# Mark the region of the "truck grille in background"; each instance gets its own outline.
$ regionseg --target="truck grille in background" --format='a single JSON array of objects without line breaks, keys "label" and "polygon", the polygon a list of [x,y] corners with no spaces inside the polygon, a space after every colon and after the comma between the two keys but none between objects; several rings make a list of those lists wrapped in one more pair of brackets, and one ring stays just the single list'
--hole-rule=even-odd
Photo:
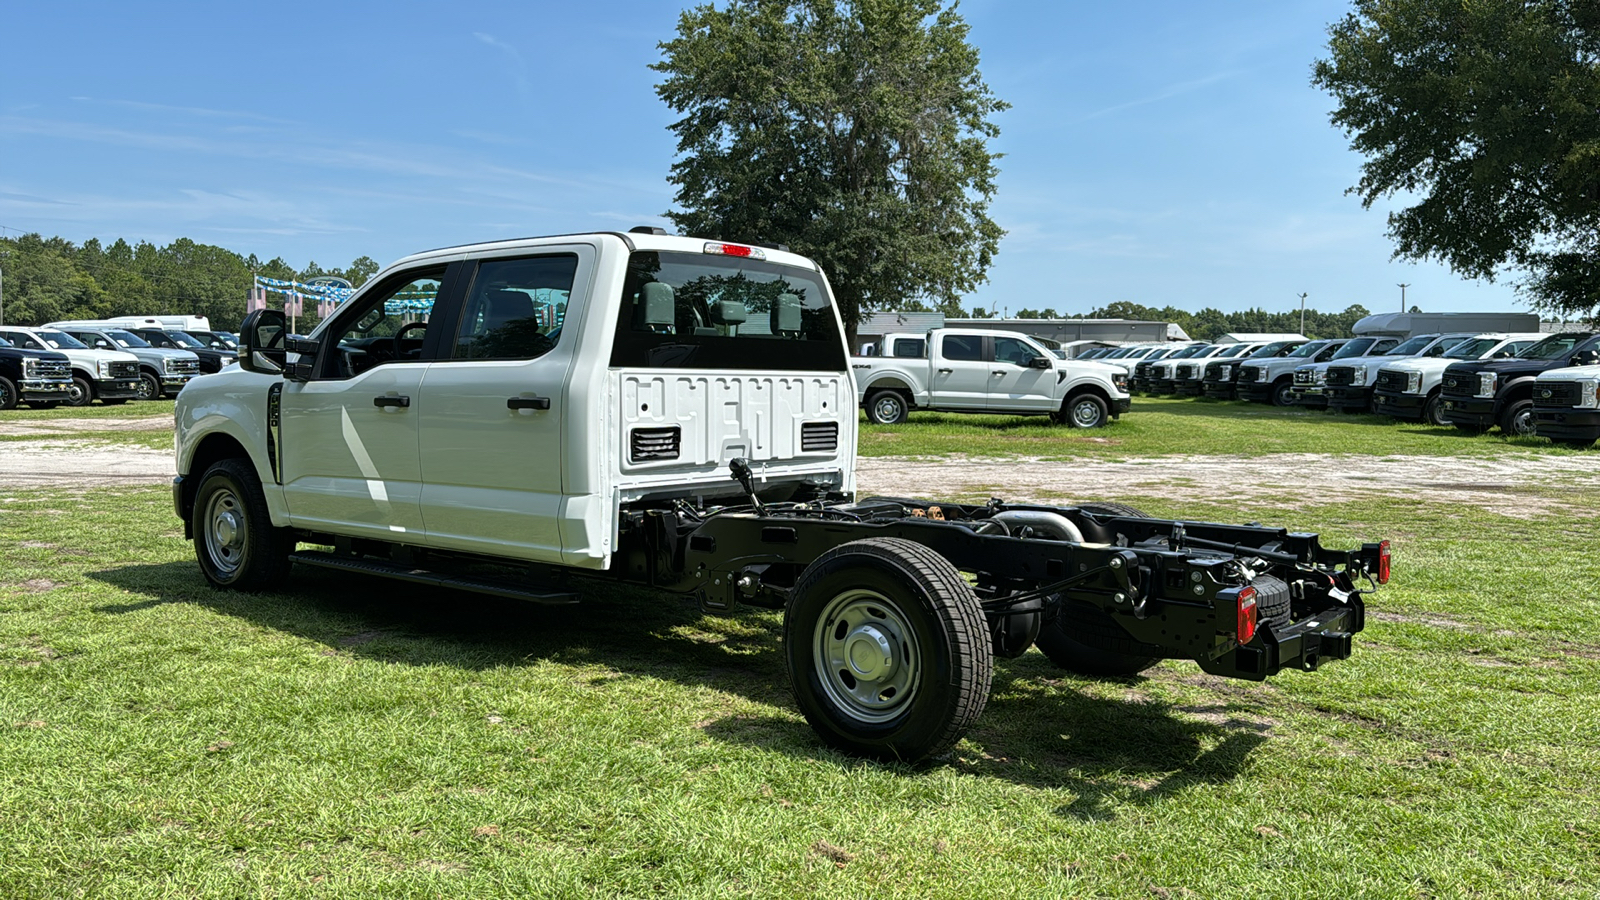
[{"label": "truck grille in background", "polygon": [[1198,370],[1198,366],[1194,364],[1185,364],[1177,367],[1176,372],[1176,377],[1181,380],[1194,380],[1197,376]]},{"label": "truck grille in background", "polygon": [[1408,378],[1406,373],[1387,370],[1380,370],[1375,380],[1375,389],[1399,392],[1404,392],[1408,384]]},{"label": "truck grille in background", "polygon": [[1241,367],[1237,374],[1236,380],[1241,383],[1253,383],[1259,380],[1261,370],[1253,367]]},{"label": "truck grille in background", "polygon": [[1477,388],[1479,379],[1476,373],[1455,374],[1451,373],[1444,376],[1442,382],[1442,393],[1450,396],[1469,397],[1473,395]]},{"label": "truck grille in background", "polygon": [[138,362],[127,362],[117,361],[110,363],[108,369],[111,378],[118,379],[125,379],[138,377],[139,373]]},{"label": "truck grille in background", "polygon": [[42,379],[65,379],[70,377],[71,367],[70,361],[58,360],[39,360],[35,365],[34,371],[37,378]]},{"label": "truck grille in background", "polygon": [[629,462],[638,462],[654,460],[672,460],[680,457],[681,432],[678,426],[655,428],[637,428],[630,433]]},{"label": "truck grille in background", "polygon": [[1334,386],[1346,386],[1355,384],[1354,369],[1349,367],[1330,367],[1326,374],[1326,384]]},{"label": "truck grille in background", "polygon": [[1209,381],[1215,381],[1220,379],[1222,363],[1213,363],[1207,365],[1204,372],[1204,380]]},{"label": "truck grille in background", "polygon": [[838,422],[810,422],[802,424],[801,445],[802,452],[813,452],[832,451],[837,449],[838,441]]},{"label": "truck grille in background", "polygon": [[1533,398],[1537,406],[1546,407],[1571,407],[1576,406],[1580,398],[1580,385],[1575,382],[1553,382],[1544,384],[1536,384],[1533,391]]},{"label": "truck grille in background", "polygon": [[1137,363],[1134,368],[1134,376],[1140,378],[1148,378],[1152,363]]},{"label": "truck grille in background", "polygon": [[167,364],[169,373],[182,375],[185,374],[197,374],[200,372],[198,359],[190,360],[178,360],[169,360]]},{"label": "truck grille in background", "polygon": [[1300,385],[1308,385],[1315,384],[1315,376],[1313,371],[1296,371],[1293,375],[1293,383]]}]

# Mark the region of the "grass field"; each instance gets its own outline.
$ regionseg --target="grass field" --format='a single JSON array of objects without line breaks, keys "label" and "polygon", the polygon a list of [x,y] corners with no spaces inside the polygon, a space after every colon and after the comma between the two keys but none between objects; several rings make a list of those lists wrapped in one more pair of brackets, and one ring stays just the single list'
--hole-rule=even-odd
[{"label": "grass field", "polygon": [[[1158,514],[1276,522],[1319,531],[1335,546],[1386,536],[1396,541],[1396,581],[1370,600],[1371,619],[1351,660],[1258,684],[1211,678],[1189,663],[1165,662],[1142,678],[1101,681],[1065,676],[1036,653],[1000,663],[986,714],[949,757],[921,769],[865,763],[826,750],[794,711],[783,672],[777,614],[714,618],[677,599],[618,589],[591,590],[581,608],[552,610],[330,574],[300,572],[288,592],[251,598],[206,588],[163,489],[0,491],[0,897],[842,896],[909,897],[1593,897],[1600,893],[1600,569],[1592,548],[1600,500],[1564,498],[1581,516],[1520,518],[1402,498],[1322,506],[1298,497],[1239,506],[1175,506],[1161,497],[1118,497]],[[1105,436],[1190,453],[1225,453],[1244,420],[1200,441],[1188,416],[1152,405]],[[982,420],[912,420],[929,453]],[[1474,452],[1552,452],[1492,438],[1445,438]],[[1359,441],[1360,420],[1330,422],[1325,445]]]}]

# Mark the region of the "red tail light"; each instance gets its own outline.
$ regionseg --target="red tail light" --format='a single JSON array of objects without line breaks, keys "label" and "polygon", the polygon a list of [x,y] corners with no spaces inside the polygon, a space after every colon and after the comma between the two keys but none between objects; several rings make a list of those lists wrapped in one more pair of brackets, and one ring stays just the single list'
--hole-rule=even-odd
[{"label": "red tail light", "polygon": [[1390,580],[1391,556],[1390,544],[1388,540],[1382,540],[1379,545],[1377,581],[1380,585],[1385,584]]},{"label": "red tail light", "polygon": [[1241,644],[1249,643],[1254,637],[1257,627],[1257,593],[1255,588],[1247,586],[1239,590],[1237,596],[1237,625],[1236,632],[1238,640]]}]

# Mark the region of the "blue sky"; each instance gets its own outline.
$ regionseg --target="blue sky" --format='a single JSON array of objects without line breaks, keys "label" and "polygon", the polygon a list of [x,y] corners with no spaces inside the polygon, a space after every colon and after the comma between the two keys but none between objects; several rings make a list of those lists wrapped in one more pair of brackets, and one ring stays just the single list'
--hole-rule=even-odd
[{"label": "blue sky", "polygon": [[[486,239],[656,224],[671,205],[672,113],[654,95],[656,43],[671,36],[684,4],[669,0],[612,0],[606,3],[309,4],[17,3],[7,11],[0,81],[0,231],[167,242],[180,236],[302,265],[342,266],[364,254],[384,263],[416,250]],[[1310,65],[1324,50],[1325,28],[1349,8],[1331,0],[1256,2],[1037,2],[970,0],[962,4],[988,83],[1014,107],[998,117],[1001,176],[992,214],[1008,232],[989,278],[968,305],[1081,312],[1117,299],[1187,308],[1297,310],[1301,291],[1316,309],[1398,309],[1400,282],[1408,283],[1407,302],[1429,311],[1522,309],[1509,284],[1464,281],[1439,265],[1391,262],[1382,209],[1365,210],[1343,191],[1357,180],[1360,160],[1327,121],[1331,99],[1309,86]]]}]

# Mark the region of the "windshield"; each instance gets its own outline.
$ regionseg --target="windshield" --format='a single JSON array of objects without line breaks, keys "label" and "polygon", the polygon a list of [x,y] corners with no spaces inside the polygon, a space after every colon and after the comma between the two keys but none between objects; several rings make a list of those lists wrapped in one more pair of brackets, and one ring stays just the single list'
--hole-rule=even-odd
[{"label": "windshield", "polygon": [[1410,356],[1421,352],[1423,348],[1437,339],[1439,335],[1419,335],[1405,341],[1388,351],[1383,355],[1396,356]]},{"label": "windshield", "polygon": [[1443,354],[1443,358],[1452,359],[1477,359],[1492,348],[1501,343],[1503,339],[1493,338],[1476,338],[1464,341]]},{"label": "windshield", "polygon": [[1216,355],[1219,358],[1231,358],[1239,356],[1245,351],[1248,345],[1244,344],[1237,344],[1227,348]]},{"label": "windshield", "polygon": [[749,258],[667,251],[636,251],[630,255],[622,289],[621,313],[616,322],[611,365],[618,367],[777,370],[784,371],[849,371],[832,299],[815,271]]},{"label": "windshield", "polygon": [[217,332],[191,331],[186,333],[205,343],[213,349],[226,350],[237,350],[237,342],[225,333]]},{"label": "windshield", "polygon": [[1553,335],[1525,349],[1519,354],[1519,358],[1538,360],[1553,360],[1570,353],[1579,344],[1591,336],[1583,333],[1562,333]]},{"label": "windshield", "polygon": [[1272,358],[1277,356],[1287,348],[1294,344],[1294,342],[1286,341],[1280,341],[1267,344],[1249,355],[1249,359],[1259,359]]},{"label": "windshield", "polygon": [[117,330],[103,332],[116,343],[123,348],[147,348],[151,346],[148,342],[129,332]]},{"label": "windshield", "polygon": [[191,336],[183,332],[177,331],[166,331],[165,334],[176,343],[185,348],[196,349],[208,349],[203,343]]},{"label": "windshield", "polygon": [[4,336],[0,336],[0,348],[12,348],[13,346],[10,342],[5,339]]},{"label": "windshield", "polygon": [[66,349],[89,349],[86,345],[66,334],[58,331],[36,331],[35,333],[40,340],[53,349],[59,350]]},{"label": "windshield", "polygon": [[1169,359],[1184,359],[1193,357],[1205,349],[1208,345],[1193,345],[1169,355]]},{"label": "windshield", "polygon": [[1308,358],[1313,356],[1319,352],[1328,345],[1329,341],[1314,341],[1303,345],[1296,350],[1288,354],[1286,358]]},{"label": "windshield", "polygon": [[1331,359],[1342,359],[1366,355],[1367,350],[1376,343],[1376,338],[1360,338],[1351,340],[1332,355]]}]

